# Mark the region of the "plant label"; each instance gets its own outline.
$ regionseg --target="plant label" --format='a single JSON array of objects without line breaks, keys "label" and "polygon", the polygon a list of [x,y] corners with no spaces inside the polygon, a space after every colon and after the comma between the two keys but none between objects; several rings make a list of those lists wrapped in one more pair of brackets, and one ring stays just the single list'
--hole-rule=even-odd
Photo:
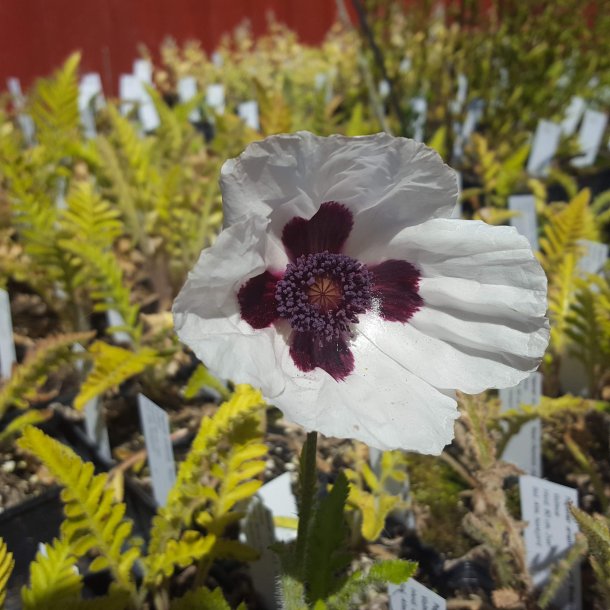
[{"label": "plant label", "polygon": [[446,601],[440,596],[413,579],[409,579],[407,582],[400,585],[388,585],[389,605],[390,610],[446,610]]},{"label": "plant label", "polygon": [[391,86],[388,80],[384,79],[379,82],[378,89],[379,96],[383,99],[387,98],[389,95],[391,90]]},{"label": "plant label", "polygon": [[220,114],[223,114],[225,109],[225,92],[223,84],[214,84],[208,86],[206,90],[206,103],[208,107],[213,109]]},{"label": "plant label", "polygon": [[[537,477],[542,476],[542,458],[541,449],[542,427],[540,419],[535,419],[524,424],[516,435],[512,436],[505,449],[501,459],[516,465],[528,474]],[[502,411],[513,410],[518,410],[522,404],[539,406],[542,395],[542,374],[535,372],[512,388],[499,390]]]},{"label": "plant label", "polygon": [[240,104],[237,109],[238,116],[243,119],[247,126],[256,131],[260,130],[259,114],[259,110],[257,102],[253,100],[247,101]]},{"label": "plant label", "polygon": [[[296,503],[291,487],[291,474],[287,472],[267,483],[258,490],[257,494],[274,517],[282,517],[297,518],[298,511]],[[278,541],[289,542],[296,539],[297,533],[295,529],[280,527],[275,527],[275,537]]]},{"label": "plant label", "polygon": [[152,65],[150,61],[146,59],[138,59],[133,62],[133,74],[136,79],[141,82],[149,84],[152,84],[153,69]]},{"label": "plant label", "polygon": [[247,543],[259,552],[260,556],[256,561],[249,564],[250,573],[256,589],[263,599],[265,607],[271,610],[279,610],[279,604],[276,586],[280,573],[280,566],[279,557],[269,547],[276,542],[272,513],[263,503],[261,499],[255,496],[249,503],[248,510],[243,525],[243,529]]},{"label": "plant label", "polygon": [[534,176],[544,176],[548,174],[550,164],[557,150],[561,134],[561,125],[547,120],[540,120],[537,126],[528,160],[527,167],[528,173]]},{"label": "plant label", "polygon": [[158,505],[163,506],[166,502],[168,494],[175,482],[176,474],[172,444],[170,437],[169,418],[166,412],[145,396],[139,393],[138,398],[139,411],[148,457],[148,462],[151,473],[153,492],[154,498]]},{"label": "plant label", "polygon": [[151,132],[158,128],[160,124],[160,119],[155,106],[150,97],[145,91],[145,100],[140,104],[138,114],[142,127],[145,132]]},{"label": "plant label", "polygon": [[137,103],[139,103],[142,98],[142,86],[140,81],[134,76],[130,74],[124,74],[120,76],[119,85],[119,96],[122,102],[120,108],[121,114],[125,116],[130,112]]},{"label": "plant label", "polygon": [[[34,141],[35,129],[35,125],[31,116],[25,114],[19,113],[17,119],[25,140],[28,145],[32,145]],[[25,103],[19,78],[9,77],[6,82],[8,90],[13,98],[13,102],[17,110],[23,109]]]},{"label": "plant label", "polygon": [[[100,403],[98,397],[96,397],[87,403],[84,408],[84,415],[85,431],[88,437],[96,446],[101,457],[108,461],[112,461],[112,457],[108,433]],[[86,350],[81,344],[75,344],[73,347],[73,353],[81,353]],[[77,360],[76,365],[77,370],[82,374],[83,370],[83,360]]]},{"label": "plant label", "polygon": [[[197,95],[197,83],[195,77],[189,76],[180,79],[178,83],[178,94],[181,103],[186,103],[192,99]],[[189,115],[189,120],[192,122],[197,122],[201,120],[201,111],[196,107]]]},{"label": "plant label", "polygon": [[538,227],[534,195],[515,195],[508,198],[508,206],[511,211],[520,213],[510,219],[511,226],[515,227],[520,234],[527,238],[533,251],[537,251],[539,247],[538,238]]},{"label": "plant label", "polygon": [[413,139],[419,142],[423,142],[425,125],[426,124],[427,102],[425,98],[421,97],[416,97],[411,100],[411,108],[414,114],[413,127]]},{"label": "plant label", "polygon": [[[569,511],[569,504],[578,505],[577,490],[530,476],[523,476],[519,478],[522,518],[527,524],[524,533],[527,561],[535,588],[540,588],[548,581],[553,566],[564,557],[574,543],[579,527]],[[567,581],[554,598],[554,605],[563,610],[581,610],[581,591],[580,566],[575,566]]]},{"label": "plant label", "polygon": [[484,100],[478,99],[469,104],[462,131],[462,136],[466,142],[475,130],[483,115],[485,104]]},{"label": "plant label", "polygon": [[[118,329],[127,325],[125,321],[119,312],[113,309],[109,309],[107,312],[107,323],[110,328],[116,328]],[[131,336],[125,330],[114,330],[111,335],[115,341],[119,343],[132,344]]]},{"label": "plant label", "polygon": [[7,291],[0,289],[0,378],[7,379],[11,378],[13,365],[16,361],[16,354],[13,336],[13,330],[9,295]]},{"label": "plant label", "polygon": [[95,111],[103,107],[104,103],[102,84],[100,75],[96,73],[89,73],[82,76],[79,86],[79,90],[78,105],[82,123],[86,137],[94,137],[96,134],[95,115]]},{"label": "plant label", "polygon": [[575,158],[571,162],[574,167],[588,167],[594,164],[597,156],[607,123],[608,117],[605,113],[587,109],[584,114],[580,129],[578,138],[582,155]]},{"label": "plant label", "polygon": [[574,134],[584,112],[586,108],[586,102],[582,97],[574,96],[571,100],[570,104],[566,110],[565,118],[562,122],[561,127],[562,133],[567,136],[570,136]]},{"label": "plant label", "polygon": [[578,262],[579,269],[584,273],[597,274],[602,271],[607,261],[609,252],[609,246],[603,243],[587,240],[579,240],[579,245],[583,247],[585,252]]}]

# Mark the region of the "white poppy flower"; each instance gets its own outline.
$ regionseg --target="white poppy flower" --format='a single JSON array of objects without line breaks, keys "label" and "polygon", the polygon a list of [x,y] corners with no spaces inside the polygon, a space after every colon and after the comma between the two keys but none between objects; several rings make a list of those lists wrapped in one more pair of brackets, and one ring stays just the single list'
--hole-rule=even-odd
[{"label": "white poppy flower", "polygon": [[510,227],[494,227],[481,222],[449,219],[457,198],[456,174],[428,146],[383,134],[353,138],[339,136],[323,137],[302,133],[274,136],[250,145],[241,156],[225,163],[221,177],[226,227],[212,247],[205,249],[173,306],[177,334],[216,375],[255,385],[292,421],[330,436],[359,439],[381,450],[399,448],[437,454],[451,441],[457,412],[454,389],[474,394],[492,387],[511,387],[537,368],[548,341],[546,278],[526,239]]}]

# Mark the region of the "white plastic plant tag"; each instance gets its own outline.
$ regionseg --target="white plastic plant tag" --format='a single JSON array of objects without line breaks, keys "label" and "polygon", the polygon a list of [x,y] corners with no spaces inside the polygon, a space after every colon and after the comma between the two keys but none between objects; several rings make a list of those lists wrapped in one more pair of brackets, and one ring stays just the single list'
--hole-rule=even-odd
[{"label": "white plastic plant tag", "polygon": [[[87,402],[84,408],[84,415],[85,431],[88,437],[96,446],[101,457],[111,462],[112,457],[108,433],[98,396],[95,398]],[[74,353],[80,353],[85,352],[85,348],[81,345],[77,343],[72,348]],[[83,370],[83,360],[77,360],[76,365],[77,370],[82,374]]]},{"label": "white plastic plant tag", "polygon": [[55,205],[57,210],[63,210],[67,208],[67,203],[65,198],[66,192],[66,179],[63,177],[59,177],[57,184],[57,191],[55,199]]},{"label": "white plastic plant tag", "polygon": [[440,596],[411,578],[407,582],[400,585],[388,584],[389,606],[390,610],[446,610],[446,601]]},{"label": "white plastic plant tag", "polygon": [[243,119],[247,126],[254,130],[258,131],[260,129],[259,114],[259,110],[257,102],[253,100],[240,103],[237,110],[238,115]]},{"label": "white plastic plant tag", "polygon": [[585,251],[584,255],[579,259],[578,264],[580,271],[584,273],[597,274],[602,271],[607,261],[609,253],[609,246],[603,243],[587,240],[579,240],[579,245],[584,247]]},{"label": "white plastic plant tag", "polygon": [[250,573],[256,589],[263,599],[265,607],[271,610],[279,610],[278,601],[278,596],[276,591],[277,583],[280,573],[280,566],[279,557],[269,547],[276,542],[274,531],[273,517],[271,511],[265,507],[261,499],[255,496],[250,502],[243,525],[243,529],[247,543],[259,552],[260,556],[256,561],[249,564]]},{"label": "white plastic plant tag", "polygon": [[602,141],[608,118],[606,114],[596,111],[587,109],[584,114],[579,133],[578,138],[582,155],[577,157],[572,160],[572,165],[576,167],[588,167],[594,164]]},{"label": "white plastic plant tag", "polygon": [[112,456],[107,429],[99,401],[99,397],[97,397],[86,403],[84,409],[84,416],[85,430],[88,437],[96,446],[101,457],[109,462],[112,461]]},{"label": "white plastic plant tag", "polygon": [[516,228],[519,233],[528,239],[530,245],[535,252],[539,248],[538,237],[538,227],[534,195],[516,195],[509,197],[508,202],[509,210],[520,213],[510,219],[510,225]]},{"label": "white plastic plant tag", "polygon": [[87,137],[94,137],[96,134],[95,117],[95,111],[103,107],[104,103],[102,84],[100,75],[96,73],[89,73],[82,76],[79,86],[78,106],[84,131]]},{"label": "white plastic plant tag", "polygon": [[456,95],[455,99],[451,103],[452,111],[456,114],[460,113],[465,103],[467,98],[468,86],[468,81],[467,77],[463,74],[458,74],[457,79],[457,88]]},{"label": "white plastic plant tag", "polygon": [[423,142],[425,125],[426,124],[427,102],[424,97],[416,97],[411,100],[411,107],[415,116],[413,123],[413,139],[419,142]]},{"label": "white plastic plant tag", "polygon": [[[519,480],[522,518],[527,524],[524,533],[527,562],[535,588],[541,588],[549,579],[553,566],[564,557],[573,544],[579,527],[569,511],[569,503],[578,506],[578,497],[577,490],[530,476],[522,476]],[[572,571],[567,581],[554,598],[554,606],[563,610],[582,610],[580,568],[578,564]]]},{"label": "white plastic plant tag", "polygon": [[384,79],[379,82],[378,89],[379,96],[383,99],[387,98],[390,93],[391,89],[391,87],[389,81],[385,79]]},{"label": "white plastic plant tag", "polygon": [[119,87],[119,96],[122,102],[120,108],[121,114],[125,115],[129,113],[133,108],[137,104],[142,100],[143,88],[141,83],[135,76],[128,74],[124,74],[120,76]]},{"label": "white plastic plant tag", "polygon": [[[505,449],[501,459],[516,465],[527,474],[538,477],[542,476],[542,455],[541,450],[542,428],[540,419],[535,419],[524,424],[516,435],[512,436]],[[534,372],[515,387],[499,390],[502,411],[511,410],[518,410],[522,404],[539,406],[542,395],[542,374]]]},{"label": "white plastic plant tag", "polygon": [[146,59],[138,59],[133,62],[133,75],[140,81],[148,84],[152,84],[153,67],[150,61]]},{"label": "white plastic plant tag", "polygon": [[13,365],[16,361],[16,355],[13,337],[13,330],[9,296],[7,291],[0,289],[0,375],[3,379],[7,379],[11,378]]},{"label": "white plastic plant tag", "polygon": [[223,114],[225,109],[225,92],[223,84],[214,84],[208,86],[206,90],[206,103],[208,107],[213,109],[220,114]]},{"label": "white plastic plant tag", "polygon": [[[17,110],[21,110],[23,107],[25,102],[20,81],[17,77],[9,77],[6,82],[8,90],[13,98],[13,101]],[[31,116],[25,114],[19,113],[17,118],[20,128],[23,133],[25,141],[29,145],[33,144],[35,132],[35,125]]]},{"label": "white plastic plant tag", "polygon": [[160,119],[156,109],[151,99],[145,91],[145,98],[139,107],[138,115],[143,128],[145,132],[151,132],[158,128],[160,124]]},{"label": "white plastic plant tag", "polygon": [[[123,327],[126,325],[125,321],[119,312],[113,309],[109,309],[107,312],[107,320],[108,326],[112,328],[117,327]],[[111,334],[114,340],[119,343],[124,343],[131,344],[132,342],[131,336],[125,331],[120,330],[116,330]]]},{"label": "white plastic plant tag", "polygon": [[561,127],[562,133],[567,136],[570,136],[574,134],[586,108],[586,102],[582,97],[574,96],[571,100],[570,104],[566,110],[565,118],[562,122]]},{"label": "white plastic plant tag", "polygon": [[551,162],[557,150],[561,134],[561,125],[547,120],[539,120],[532,144],[527,165],[527,172],[533,176],[544,176],[548,174]]},{"label": "white plastic plant tag", "polygon": [[[291,474],[287,472],[267,483],[260,488],[257,493],[266,507],[271,511],[273,517],[280,517],[297,518],[298,510],[291,486]],[[297,532],[295,529],[280,527],[275,527],[275,537],[278,541],[289,542],[296,539]]]},{"label": "white plastic plant tag", "polygon": [[328,76],[324,73],[316,73],[314,79],[314,86],[316,90],[321,91],[326,85],[328,78]]},{"label": "white plastic plant tag", "polygon": [[485,105],[484,101],[479,99],[480,100],[475,100],[469,104],[462,130],[462,136],[465,142],[468,140],[474,132],[483,115]]},{"label": "white plastic plant tag", "polygon": [[[178,95],[181,103],[186,103],[192,99],[197,95],[197,82],[195,78],[196,77],[188,76],[180,79],[178,82]],[[201,120],[201,112],[197,107],[189,114],[189,120],[193,122],[197,122]]]},{"label": "white plastic plant tag", "polygon": [[148,457],[148,462],[151,474],[154,499],[161,506],[166,504],[167,496],[175,481],[176,475],[173,451],[170,435],[169,418],[166,412],[149,399],[140,393],[138,399],[139,411]]},{"label": "white plastic plant tag", "polygon": [[406,57],[404,58],[403,58],[399,66],[399,71],[404,74],[410,71],[412,64],[411,59],[407,57]]}]

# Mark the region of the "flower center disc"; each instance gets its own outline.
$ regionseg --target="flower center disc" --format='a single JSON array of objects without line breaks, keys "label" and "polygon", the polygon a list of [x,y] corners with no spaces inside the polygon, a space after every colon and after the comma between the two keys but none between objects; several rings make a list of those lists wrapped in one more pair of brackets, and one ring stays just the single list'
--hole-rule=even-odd
[{"label": "flower center disc", "polygon": [[277,282],[275,295],[277,315],[289,321],[294,331],[314,333],[320,342],[333,340],[350,331],[350,325],[358,321],[358,315],[368,310],[372,304],[371,285],[372,277],[368,269],[358,261],[343,254],[324,252],[302,255],[288,265],[283,278]]},{"label": "flower center disc", "polygon": [[308,297],[310,303],[317,306],[324,311],[328,311],[337,308],[341,302],[342,298],[342,293],[341,289],[337,283],[327,277],[318,277],[307,291]]}]

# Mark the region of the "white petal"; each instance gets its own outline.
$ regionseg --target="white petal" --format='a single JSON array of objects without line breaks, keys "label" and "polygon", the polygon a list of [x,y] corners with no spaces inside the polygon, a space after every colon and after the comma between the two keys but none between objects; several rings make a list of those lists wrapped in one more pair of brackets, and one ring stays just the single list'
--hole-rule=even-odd
[{"label": "white petal", "polygon": [[422,379],[438,388],[455,388],[470,393],[477,393],[491,387],[509,387],[515,385],[538,366],[548,343],[549,332],[545,314],[547,307],[545,274],[535,259],[528,242],[509,227],[494,227],[480,222],[452,220],[433,220],[413,229],[405,229],[391,243],[383,257],[404,259],[416,265],[422,274],[420,292],[425,304],[407,323],[385,322],[373,315],[361,316],[359,328],[382,351]]},{"label": "white petal", "polygon": [[316,430],[328,436],[357,439],[382,450],[399,448],[438,455],[453,438],[453,422],[458,415],[455,400],[426,383],[383,354],[363,335],[357,335],[350,345],[355,358],[355,369],[344,381],[338,382],[320,368],[306,374],[298,371],[286,353],[282,367],[290,377],[283,392],[272,400],[282,410],[286,418],[310,430]]},{"label": "white petal", "polygon": [[450,216],[457,197],[457,183],[454,171],[444,164],[436,152],[422,144],[403,138],[394,138],[384,133],[353,138],[342,136],[319,137],[307,132],[297,134],[273,136],[250,145],[240,157],[226,162],[222,169],[221,177],[226,227],[250,214],[273,215],[273,229],[279,236],[285,223],[295,216],[310,218],[324,201],[335,201],[345,204],[355,216],[355,226],[346,251],[356,251],[373,235],[382,242],[387,241],[401,227],[420,223],[431,218]]},{"label": "white petal", "polygon": [[178,335],[210,369],[213,373],[222,378],[230,378],[260,387],[267,397],[273,397],[284,389],[284,379],[280,365],[286,346],[285,340],[273,327],[260,330],[255,330],[241,318],[236,294],[246,280],[263,272],[267,269],[283,269],[287,262],[285,253],[270,236],[264,235],[268,220],[260,218],[252,218],[236,224],[222,232],[213,246],[203,251],[194,269],[190,272],[186,283],[174,303],[173,310],[175,327]]}]

